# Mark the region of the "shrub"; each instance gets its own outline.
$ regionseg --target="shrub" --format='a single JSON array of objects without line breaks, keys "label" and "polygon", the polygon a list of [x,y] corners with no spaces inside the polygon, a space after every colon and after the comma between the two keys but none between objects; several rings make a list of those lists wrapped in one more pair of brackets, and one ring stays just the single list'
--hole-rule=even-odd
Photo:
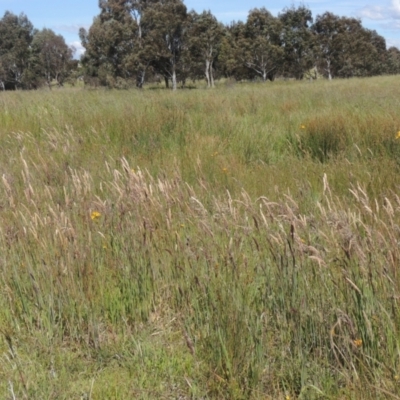
[{"label": "shrub", "polygon": [[295,141],[291,140],[292,144],[296,142],[295,147],[298,154],[306,155],[310,155],[312,159],[320,161],[322,163],[326,162],[331,158],[338,155],[346,150],[351,141],[350,132],[345,120],[344,116],[330,115],[323,114],[312,118],[306,121],[298,127],[298,134]]}]

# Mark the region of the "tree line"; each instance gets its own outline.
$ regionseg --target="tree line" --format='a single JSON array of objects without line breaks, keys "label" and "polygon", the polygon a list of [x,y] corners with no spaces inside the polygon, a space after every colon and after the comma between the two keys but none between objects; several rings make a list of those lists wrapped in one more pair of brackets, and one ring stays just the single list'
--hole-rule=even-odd
[{"label": "tree line", "polygon": [[328,12],[313,19],[311,10],[304,6],[286,8],[276,18],[265,8],[250,10],[246,22],[234,22],[224,26],[208,10],[201,13],[188,11],[182,0],[99,0],[100,12],[88,31],[80,29],[80,38],[86,51],[82,59],[86,81],[101,85],[116,86],[134,81],[139,88],[148,80],[159,78],[176,90],[179,81],[183,83],[189,79],[206,79],[208,87],[214,86],[215,78],[230,77],[240,80],[273,80],[277,77],[300,79],[324,75],[327,79],[370,76],[382,74],[396,74],[400,72],[400,51],[394,47],[387,49],[385,39],[375,31],[364,28],[359,19],[338,16]]},{"label": "tree line", "polygon": [[182,0],[99,0],[100,11],[88,30],[81,28],[79,32],[80,39],[85,51],[79,62],[73,59],[73,49],[67,46],[63,37],[48,29],[36,30],[24,14],[17,16],[7,11],[0,21],[0,89],[35,88],[43,85],[62,84],[67,80],[81,76],[88,85],[115,87],[127,87],[134,84],[141,89],[146,81],[163,80],[167,87],[171,85],[173,89],[189,80],[205,79],[208,87],[213,87],[215,80],[222,77],[240,80],[273,80],[278,77],[300,79],[323,76],[328,79],[371,76],[385,74],[398,74],[400,70],[400,51],[395,47],[387,48],[385,39],[376,32],[365,28],[359,19],[339,16],[327,11],[313,19],[311,10],[304,6],[286,8],[276,17],[264,8],[250,10],[246,22],[233,22],[227,25],[220,23],[210,11],[197,12],[188,10]]},{"label": "tree line", "polygon": [[53,84],[62,86],[65,81],[77,67],[77,61],[73,59],[73,49],[68,46],[62,36],[49,29],[36,30],[25,14],[15,15],[7,10],[0,22],[0,90],[33,89],[46,85],[51,88]]}]

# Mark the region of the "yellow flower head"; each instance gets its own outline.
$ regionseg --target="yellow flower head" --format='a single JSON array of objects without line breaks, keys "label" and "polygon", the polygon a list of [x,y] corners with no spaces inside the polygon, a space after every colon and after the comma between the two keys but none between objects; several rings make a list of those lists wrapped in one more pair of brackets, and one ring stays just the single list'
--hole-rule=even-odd
[{"label": "yellow flower head", "polygon": [[301,126],[300,124],[300,129],[305,130],[306,128],[306,127],[303,123]]},{"label": "yellow flower head", "polygon": [[359,338],[354,340],[353,339],[353,344],[357,347],[361,347],[363,343],[362,341],[363,340]]},{"label": "yellow flower head", "polygon": [[228,171],[228,169],[226,168],[222,168],[222,172],[227,173]]},{"label": "yellow flower head", "polygon": [[94,221],[100,218],[101,214],[101,213],[97,211],[93,211],[91,214],[91,219]]},{"label": "yellow flower head", "polygon": [[400,131],[398,131],[395,138],[398,139],[400,139]]}]

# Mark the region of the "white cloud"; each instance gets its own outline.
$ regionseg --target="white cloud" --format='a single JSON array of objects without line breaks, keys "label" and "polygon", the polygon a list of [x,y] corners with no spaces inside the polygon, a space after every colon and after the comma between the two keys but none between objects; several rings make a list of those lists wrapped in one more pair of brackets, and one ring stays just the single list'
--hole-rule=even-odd
[{"label": "white cloud", "polygon": [[[400,19],[400,0],[391,0],[390,4],[385,6],[373,5],[367,5],[359,10],[357,14],[359,17],[371,20],[382,20],[391,21]],[[394,27],[398,30],[398,26],[395,27],[392,23],[388,24],[393,28]]]},{"label": "white cloud", "polygon": [[387,20],[400,19],[400,0],[392,0],[390,4],[391,5],[383,6],[368,5],[359,10],[358,14],[362,17],[372,20],[381,20],[385,19]]},{"label": "white cloud", "polygon": [[398,20],[390,19],[392,20],[388,20],[384,23],[380,24],[381,27],[389,31],[393,31],[398,30],[400,29],[400,21]]},{"label": "white cloud", "polygon": [[362,18],[364,18],[372,20],[382,20],[387,19],[387,11],[388,10],[383,7],[379,6],[368,6],[370,5],[363,7],[358,13],[358,15]]},{"label": "white cloud", "polygon": [[396,48],[400,49],[400,39],[396,39],[390,38],[389,39],[388,38],[386,42],[387,44],[387,48],[394,47],[398,47]]},{"label": "white cloud", "polygon": [[68,45],[75,49],[74,55],[74,58],[79,58],[85,53],[85,49],[79,41],[74,41],[68,44]]},{"label": "white cloud", "polygon": [[400,16],[400,0],[392,0],[392,7],[391,7],[393,11],[397,17],[398,19]]},{"label": "white cloud", "polygon": [[91,25],[89,24],[74,24],[70,25],[60,25],[54,26],[52,27],[58,31],[62,31],[63,32],[76,34],[80,31],[78,30],[83,27],[84,28],[87,30],[89,29]]}]

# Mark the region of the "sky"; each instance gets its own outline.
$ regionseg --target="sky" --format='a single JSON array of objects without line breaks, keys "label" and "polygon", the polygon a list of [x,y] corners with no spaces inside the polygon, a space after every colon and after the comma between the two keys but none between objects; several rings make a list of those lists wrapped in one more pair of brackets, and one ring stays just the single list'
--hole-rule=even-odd
[{"label": "sky", "polygon": [[[314,18],[328,11],[340,16],[360,18],[364,27],[375,30],[386,39],[387,47],[394,46],[400,48],[400,0],[307,0],[301,2],[289,0],[285,1],[266,0],[183,0],[189,11],[193,9],[198,12],[209,9],[219,21],[227,24],[233,21],[245,21],[251,9],[264,7],[276,16],[286,8],[293,6],[304,5],[310,9]],[[79,27],[89,29],[94,17],[99,14],[98,0],[0,0],[0,19],[7,10],[16,14],[25,13],[36,29],[48,28],[63,36],[68,44],[74,46],[76,50],[75,57],[79,58],[83,51],[78,35]]]}]

